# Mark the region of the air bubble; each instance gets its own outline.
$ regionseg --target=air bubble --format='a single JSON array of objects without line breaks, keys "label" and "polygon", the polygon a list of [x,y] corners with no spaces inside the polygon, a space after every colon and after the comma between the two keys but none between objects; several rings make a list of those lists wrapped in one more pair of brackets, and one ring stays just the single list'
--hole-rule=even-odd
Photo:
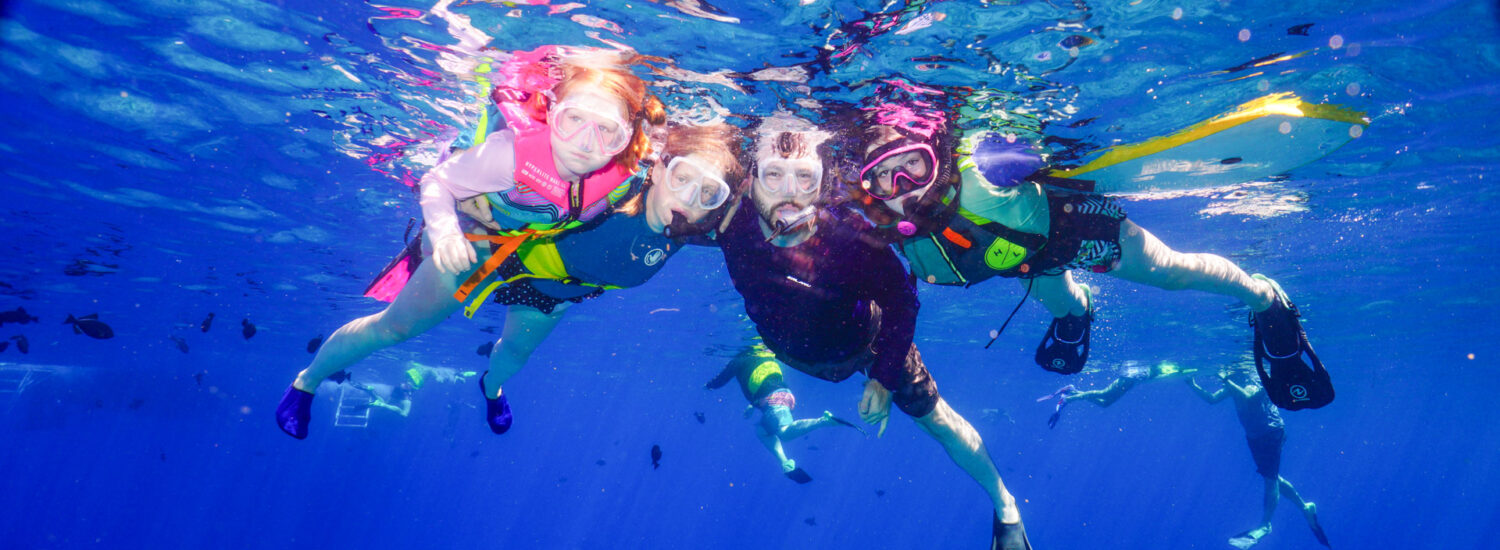
[{"label": "air bubble", "polygon": [[1267,80],[1262,80],[1258,83],[1257,87],[1259,91],[1264,92],[1269,90],[1271,86],[1270,82]]},{"label": "air bubble", "polygon": [[1292,126],[1290,122],[1285,122],[1285,121],[1279,124],[1278,131],[1282,134],[1290,134],[1292,130]]},{"label": "air bubble", "polygon": [[1238,34],[1238,40],[1242,42],[1246,42],[1250,40],[1251,34],[1250,30],[1246,29],[1241,29]]},{"label": "air bubble", "polygon": [[1350,96],[1357,96],[1360,94],[1361,88],[1358,83],[1351,83],[1346,86],[1346,94]]},{"label": "air bubble", "polygon": [[1349,130],[1349,134],[1351,138],[1358,138],[1362,136],[1364,128],[1363,126],[1358,124],[1353,124]]},{"label": "air bubble", "polygon": [[1172,11],[1171,18],[1174,20],[1180,20],[1183,16],[1183,10],[1181,7],[1177,7]]},{"label": "air bubble", "polygon": [[1344,44],[1344,38],[1340,35],[1333,35],[1329,40],[1328,46],[1332,49],[1338,49],[1342,48]]}]

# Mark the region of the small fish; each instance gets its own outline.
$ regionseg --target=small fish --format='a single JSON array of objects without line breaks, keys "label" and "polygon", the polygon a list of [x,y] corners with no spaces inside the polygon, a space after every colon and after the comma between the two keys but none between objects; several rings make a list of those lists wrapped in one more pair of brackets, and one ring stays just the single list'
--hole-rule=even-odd
[{"label": "small fish", "polygon": [[477,451],[472,451],[469,455],[470,458],[476,458],[479,456],[480,452],[476,450]]},{"label": "small fish", "polygon": [[162,462],[166,462],[166,456],[164,452],[161,452],[159,456]]},{"label": "small fish", "polygon": [[95,339],[108,339],[114,336],[112,328],[108,325],[98,320],[98,313],[76,318],[70,313],[64,323],[73,325],[74,334],[84,334]]},{"label": "small fish", "polygon": [[882,497],[885,495],[885,491],[877,489],[875,493],[878,497]]},{"label": "small fish", "polygon": [[20,324],[35,323],[39,321],[37,317],[29,315],[23,307],[18,307],[16,310],[0,312],[0,327],[7,323],[13,323]]},{"label": "small fish", "polygon": [[0,352],[4,351],[9,347],[10,343],[9,341],[0,341]]},{"label": "small fish", "polygon": [[129,403],[128,408],[132,410],[138,410],[145,404],[145,400],[141,398],[135,398]]},{"label": "small fish", "polygon": [[257,331],[256,326],[247,319],[242,319],[242,336],[247,340],[254,336]]},{"label": "small fish", "polygon": [[600,459],[596,461],[596,465],[599,466],[604,466],[606,465],[606,461],[602,459]]},{"label": "small fish", "polygon": [[1094,43],[1094,40],[1086,36],[1080,35],[1072,35],[1061,41],[1059,45],[1064,49],[1079,48],[1088,46]]},{"label": "small fish", "polygon": [[662,457],[662,451],[659,445],[653,445],[651,449],[651,457],[652,461],[653,469],[656,469],[660,467],[660,460]]},{"label": "small fish", "polygon": [[695,417],[700,424],[706,423],[706,419],[704,413],[702,412],[695,411],[694,414]]},{"label": "small fish", "polygon": [[179,350],[184,354],[189,353],[189,347],[186,341],[182,338],[174,335],[169,337],[176,345]]},{"label": "small fish", "polygon": [[809,517],[804,520],[804,521],[807,525],[812,526],[817,526],[816,521],[814,517]]},{"label": "small fish", "polygon": [[328,380],[341,384],[352,379],[352,375],[345,370],[341,370],[327,377]]},{"label": "small fish", "polygon": [[215,316],[214,312],[209,312],[206,317],[200,324],[200,330],[205,333],[209,331]]},{"label": "small fish", "polygon": [[195,381],[200,387],[202,384],[202,382],[207,371],[205,370],[200,370],[193,375]]},{"label": "small fish", "polygon": [[1307,23],[1305,24],[1301,24],[1288,28],[1287,33],[1289,35],[1309,36],[1309,29],[1315,25],[1312,23]]},{"label": "small fish", "polygon": [[488,341],[480,345],[477,349],[477,354],[486,357],[490,357],[493,349],[494,343],[493,341]]}]

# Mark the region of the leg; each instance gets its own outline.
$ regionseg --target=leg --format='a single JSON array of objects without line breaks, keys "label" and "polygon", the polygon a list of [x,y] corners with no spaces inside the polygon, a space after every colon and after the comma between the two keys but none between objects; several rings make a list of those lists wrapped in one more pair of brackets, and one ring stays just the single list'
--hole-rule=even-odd
[{"label": "leg", "polygon": [[832,411],[825,411],[821,417],[796,420],[783,429],[781,436],[782,440],[789,441],[799,438],[814,430],[825,427],[831,426],[836,424]]},{"label": "leg", "polygon": [[1269,283],[1252,278],[1232,261],[1214,254],[1176,252],[1166,245],[1148,231],[1127,219],[1121,223],[1119,242],[1122,256],[1118,265],[1110,274],[1122,279],[1170,290],[1190,289],[1205,291],[1237,298],[1257,312],[1269,309],[1275,294]]},{"label": "leg", "polygon": [[423,262],[394,301],[381,312],[351,321],[332,334],[324,343],[309,366],[299,373],[293,385],[296,389],[313,394],[318,385],[328,376],[357,362],[375,351],[397,344],[432,328],[461,306],[452,296],[462,278],[468,274],[454,275],[441,273],[432,262]]},{"label": "leg", "polygon": [[1007,491],[989,454],[979,434],[966,420],[949,406],[944,399],[939,397],[935,408],[929,414],[915,419],[918,425],[941,444],[954,462],[984,488],[989,493],[1001,522],[1016,523],[1022,519],[1013,496]]},{"label": "leg", "polygon": [[490,356],[489,369],[483,379],[484,393],[487,399],[497,399],[502,391],[502,385],[522,368],[539,345],[550,335],[564,315],[569,303],[564,301],[549,314],[527,306],[513,305],[508,307],[501,338],[496,343]]},{"label": "leg", "polygon": [[1277,504],[1280,498],[1280,483],[1279,476],[1264,477],[1263,513],[1261,526],[1268,529],[1272,522]]},{"label": "leg", "polygon": [[786,456],[782,442],[782,434],[792,422],[790,412],[785,406],[773,406],[761,408],[762,417],[756,428],[756,436],[762,443],[776,458],[784,473],[790,472],[796,468],[796,462]]},{"label": "leg", "polygon": [[1030,283],[1032,296],[1048,310],[1053,317],[1060,318],[1070,315],[1083,316],[1088,310],[1087,297],[1081,285],[1072,279],[1070,271],[1059,275],[1038,277],[1030,280],[1017,279],[1023,289]]}]

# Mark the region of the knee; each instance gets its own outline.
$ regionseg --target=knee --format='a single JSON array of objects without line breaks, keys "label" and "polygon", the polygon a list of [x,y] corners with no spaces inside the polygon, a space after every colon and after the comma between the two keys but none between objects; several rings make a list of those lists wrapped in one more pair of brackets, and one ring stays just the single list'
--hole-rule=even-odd
[{"label": "knee", "polygon": [[498,362],[508,363],[515,367],[525,364],[535,350],[535,348],[521,345],[517,345],[502,338],[495,346],[492,351],[491,359],[492,364]]},{"label": "knee", "polygon": [[381,313],[371,318],[369,326],[370,330],[378,344],[384,347],[401,343],[406,341],[420,333],[417,327],[410,323],[400,321]]}]

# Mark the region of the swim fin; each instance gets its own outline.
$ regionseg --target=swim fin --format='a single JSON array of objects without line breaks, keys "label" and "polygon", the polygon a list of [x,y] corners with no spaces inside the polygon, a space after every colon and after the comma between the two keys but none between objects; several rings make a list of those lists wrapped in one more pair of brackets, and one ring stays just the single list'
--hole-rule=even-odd
[{"label": "swim fin", "polygon": [[1250,322],[1254,333],[1253,352],[1258,373],[1268,397],[1278,407],[1288,410],[1324,407],[1334,399],[1335,393],[1328,373],[1313,350],[1299,321],[1300,312],[1276,282],[1260,274],[1251,277],[1270,283],[1277,295],[1269,309],[1251,315]]},{"label": "swim fin", "polygon": [[863,435],[868,436],[868,433],[861,427],[848,421],[831,415],[830,420],[838,424],[858,430]]},{"label": "swim fin", "polygon": [[1036,363],[1046,370],[1069,375],[1078,373],[1082,370],[1088,358],[1093,314],[1092,299],[1087,285],[1083,285],[1087,306],[1087,310],[1083,316],[1070,314],[1060,318],[1054,318],[1036,352],[1035,357]]},{"label": "swim fin", "polygon": [[489,398],[484,386],[484,378],[487,372],[479,377],[479,384],[486,403],[486,422],[494,434],[505,434],[511,427],[514,420],[506,397],[503,393],[493,400]]},{"label": "swim fin", "polygon": [[1012,524],[1002,523],[996,513],[993,518],[991,550],[1033,550],[1026,535],[1023,521]]},{"label": "swim fin", "polygon": [[786,477],[800,484],[805,484],[813,481],[809,474],[799,467],[785,473]]},{"label": "swim fin", "polygon": [[1240,550],[1248,550],[1258,544],[1261,538],[1270,533],[1270,529],[1266,527],[1259,527],[1243,532],[1232,537],[1228,541],[1229,544]]},{"label": "swim fin", "polygon": [[[386,302],[392,302],[403,288],[422,261],[421,244],[422,240],[420,236],[415,239],[409,239],[403,250],[383,268],[365,290],[362,295]],[[410,234],[411,227],[407,227]]]},{"label": "swim fin", "polygon": [[307,438],[311,404],[314,398],[313,394],[298,389],[293,385],[289,385],[277,407],[275,413],[278,426],[282,431],[299,440]]},{"label": "swim fin", "polygon": [[1317,540],[1326,547],[1332,548],[1326,536],[1326,535],[1317,519],[1315,503],[1307,502],[1304,506],[1304,515]]}]

